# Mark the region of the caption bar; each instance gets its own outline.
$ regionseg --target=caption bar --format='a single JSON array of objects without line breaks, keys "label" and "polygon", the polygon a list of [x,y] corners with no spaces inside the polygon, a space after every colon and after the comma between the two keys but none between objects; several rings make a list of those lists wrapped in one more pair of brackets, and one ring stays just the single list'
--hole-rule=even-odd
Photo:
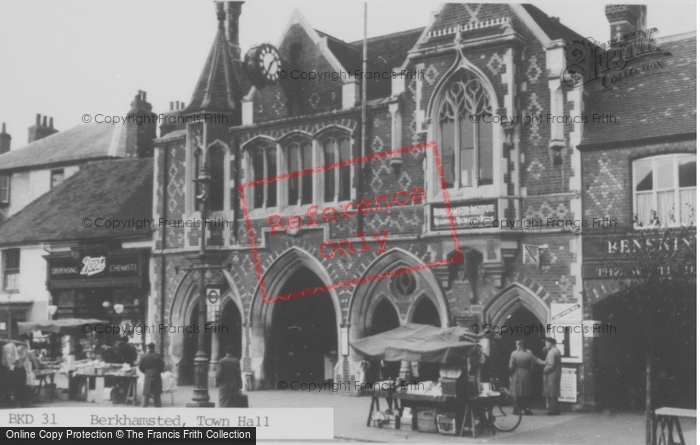
[{"label": "caption bar", "polygon": [[256,429],[252,427],[244,428],[100,428],[83,428],[79,427],[67,428],[60,428],[21,427],[17,428],[0,428],[0,438],[19,441],[28,440],[74,441],[107,439],[112,440],[140,440],[178,442],[197,440],[202,441],[210,440],[217,441],[223,441],[243,445],[252,445],[256,443]]},{"label": "caption bar", "polygon": [[[233,437],[216,436],[217,432],[252,431],[251,440],[332,440],[334,436],[334,413],[332,408],[268,408],[262,409],[250,408],[246,409],[214,408],[204,410],[175,408],[139,409],[82,407],[60,408],[46,408],[11,409],[0,411],[0,426],[3,430],[0,441],[6,438],[9,430],[16,431],[36,432],[35,438],[47,438],[38,436],[40,430],[49,431],[53,429],[60,431],[101,431],[112,434],[113,439],[129,438],[118,434],[127,435],[130,430],[141,432],[173,431],[179,433],[180,439],[193,440],[194,436],[183,437],[185,431],[203,431],[202,439],[240,439]],[[159,439],[159,437],[143,435],[143,439]],[[212,433],[211,437],[206,436],[208,430]]]}]

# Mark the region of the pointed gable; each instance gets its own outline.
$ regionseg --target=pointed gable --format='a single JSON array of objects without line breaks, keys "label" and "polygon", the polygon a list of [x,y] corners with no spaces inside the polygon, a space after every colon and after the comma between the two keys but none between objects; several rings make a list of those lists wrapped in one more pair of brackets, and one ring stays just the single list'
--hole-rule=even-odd
[{"label": "pointed gable", "polygon": [[189,105],[182,114],[188,114],[202,112],[210,112],[231,113],[237,110],[237,100],[240,96],[236,75],[237,71],[230,53],[224,25],[225,14],[220,7],[217,15],[219,22],[218,31],[208,56]]}]

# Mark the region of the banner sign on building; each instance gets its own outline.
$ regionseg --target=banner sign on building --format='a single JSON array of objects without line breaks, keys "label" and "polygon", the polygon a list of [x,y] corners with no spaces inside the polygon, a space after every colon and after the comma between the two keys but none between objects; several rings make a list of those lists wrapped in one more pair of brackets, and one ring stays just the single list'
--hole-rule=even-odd
[{"label": "banner sign on building", "polygon": [[[493,227],[493,222],[498,219],[497,204],[497,200],[490,200],[486,201],[478,201],[459,203],[454,203],[451,205],[454,227],[458,229],[463,229],[488,228]],[[431,206],[431,230],[448,230],[452,228],[449,218],[446,204],[435,204]]]},{"label": "banner sign on building", "polygon": [[67,258],[48,258],[48,279],[52,281],[55,280],[72,280],[79,279],[83,280],[107,278],[134,278],[140,276],[143,261],[141,255],[115,256],[109,256],[105,254],[86,254],[77,259],[71,257]]}]

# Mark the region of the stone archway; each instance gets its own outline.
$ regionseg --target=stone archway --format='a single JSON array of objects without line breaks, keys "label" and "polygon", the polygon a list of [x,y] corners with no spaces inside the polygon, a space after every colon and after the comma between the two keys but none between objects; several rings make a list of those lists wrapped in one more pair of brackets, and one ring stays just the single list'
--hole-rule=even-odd
[{"label": "stone archway", "polygon": [[491,299],[484,310],[485,322],[495,325],[500,325],[504,323],[507,318],[520,308],[524,307],[534,314],[544,327],[549,322],[550,310],[547,303],[526,287],[519,283],[512,283],[506,287],[496,296]]},{"label": "stone archway", "polygon": [[[281,303],[264,303],[261,287],[258,285],[253,296],[250,312],[250,353],[251,367],[256,389],[261,389],[270,386],[275,376],[270,373],[269,361],[274,360],[270,355],[271,350],[269,346],[274,339],[274,316],[275,308]],[[333,282],[324,266],[308,252],[297,247],[292,247],[283,253],[268,267],[263,276],[265,291],[269,299],[284,293],[284,289],[297,273],[301,271],[307,271],[318,279],[321,284],[330,287]],[[335,327],[337,339],[335,347],[336,355],[340,349],[340,325],[343,319],[339,298],[334,289],[330,289],[322,293],[330,299],[335,318]],[[313,295],[306,297],[300,297],[295,300],[314,297]]]},{"label": "stone archway", "polygon": [[[410,322],[421,302],[427,299],[436,308],[439,315],[439,324],[443,327],[448,327],[450,323],[448,306],[441,288],[430,270],[421,268],[411,272],[393,275],[393,272],[424,265],[422,261],[414,255],[400,248],[394,248],[385,253],[368,266],[352,296],[348,309],[349,338],[350,342],[372,335],[372,327],[374,314],[382,301],[388,301],[397,310],[400,326]],[[359,374],[363,358],[350,349],[350,376]],[[376,276],[382,277],[364,281],[364,279]]]}]

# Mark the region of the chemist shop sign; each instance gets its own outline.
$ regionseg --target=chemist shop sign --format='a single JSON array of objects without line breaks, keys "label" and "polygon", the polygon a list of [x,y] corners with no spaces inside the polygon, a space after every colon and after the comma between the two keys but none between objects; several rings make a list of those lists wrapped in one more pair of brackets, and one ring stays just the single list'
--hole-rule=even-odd
[{"label": "chemist shop sign", "polygon": [[76,259],[72,258],[56,258],[48,260],[48,275],[50,280],[86,280],[110,278],[132,278],[139,277],[143,265],[141,255],[115,256],[110,256],[106,254],[85,254]]}]

